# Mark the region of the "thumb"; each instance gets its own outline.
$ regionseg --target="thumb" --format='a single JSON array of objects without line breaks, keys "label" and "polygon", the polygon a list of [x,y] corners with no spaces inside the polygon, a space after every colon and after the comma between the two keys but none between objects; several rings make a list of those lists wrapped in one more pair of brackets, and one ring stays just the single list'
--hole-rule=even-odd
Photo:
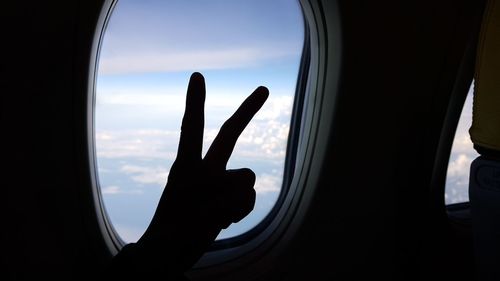
[{"label": "thumb", "polygon": [[226,200],[228,205],[227,208],[229,217],[233,223],[238,222],[249,214],[253,209],[255,204],[256,194],[254,188],[256,177],[254,172],[247,168],[242,168],[244,169],[227,170],[225,174],[226,183],[228,188],[227,193],[231,200]]}]

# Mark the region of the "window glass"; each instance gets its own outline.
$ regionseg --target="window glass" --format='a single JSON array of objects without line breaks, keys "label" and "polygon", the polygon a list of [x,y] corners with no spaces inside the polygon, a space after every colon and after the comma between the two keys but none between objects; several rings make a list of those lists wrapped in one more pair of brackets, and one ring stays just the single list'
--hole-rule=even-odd
[{"label": "window glass", "polygon": [[166,182],[169,171],[176,155],[188,81],[192,72],[199,71],[205,76],[206,89],[204,154],[208,148],[222,124],[257,86],[264,85],[270,89],[270,98],[241,135],[227,168],[250,167],[257,175],[256,187],[257,197],[254,210],[247,218],[223,231],[218,238],[234,237],[256,226],[269,212],[274,205],[281,189],[290,121],[304,37],[304,26],[300,4],[293,0],[223,1],[217,0],[179,1],[144,1],[122,0],[117,3],[111,16],[101,45],[96,88],[95,135],[99,185],[106,210],[115,229],[125,242],[134,242],[141,236],[150,222]]},{"label": "window glass", "polygon": [[451,204],[465,202],[469,202],[468,192],[469,176],[470,164],[475,158],[479,156],[473,147],[473,143],[471,142],[469,133],[468,131],[472,123],[472,112],[473,86],[471,86],[462,110],[461,116],[456,131],[451,153],[448,166],[445,191],[445,201],[446,205]]}]

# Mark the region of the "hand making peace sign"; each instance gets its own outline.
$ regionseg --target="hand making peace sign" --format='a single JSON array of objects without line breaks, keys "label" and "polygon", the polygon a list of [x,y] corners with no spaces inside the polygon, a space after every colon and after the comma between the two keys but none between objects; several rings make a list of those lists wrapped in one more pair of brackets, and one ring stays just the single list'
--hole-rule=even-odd
[{"label": "hand making peace sign", "polygon": [[199,73],[193,73],[190,79],[187,93],[185,113],[183,119],[177,157],[170,171],[167,183],[154,216],[148,228],[137,244],[155,257],[156,262],[163,260],[185,270],[191,267],[201,256],[215,239],[221,230],[228,227],[231,223],[239,221],[251,212],[254,206],[255,200],[255,174],[248,168],[233,170],[226,170],[226,166],[238,138],[253,117],[265,102],[269,94],[268,89],[262,86],[257,88],[241,105],[238,109],[223,125],[203,159],[202,150],[204,123],[205,84],[203,76]]}]

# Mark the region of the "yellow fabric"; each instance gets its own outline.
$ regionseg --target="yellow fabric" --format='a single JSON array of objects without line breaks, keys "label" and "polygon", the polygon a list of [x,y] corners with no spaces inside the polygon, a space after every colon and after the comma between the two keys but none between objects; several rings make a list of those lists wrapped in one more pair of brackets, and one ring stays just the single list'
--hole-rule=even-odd
[{"label": "yellow fabric", "polygon": [[480,35],[476,61],[474,93],[473,110],[473,121],[469,132],[473,143],[486,148],[500,151],[500,0],[489,0],[484,15]]}]

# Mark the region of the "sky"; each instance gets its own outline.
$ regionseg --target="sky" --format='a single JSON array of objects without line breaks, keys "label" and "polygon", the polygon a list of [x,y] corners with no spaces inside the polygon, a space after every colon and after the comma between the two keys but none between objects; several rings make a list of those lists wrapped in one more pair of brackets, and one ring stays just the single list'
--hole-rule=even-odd
[{"label": "sky", "polygon": [[223,1],[219,0],[175,1],[143,1],[119,0],[111,16],[100,49],[96,90],[95,125],[96,150],[99,182],[105,208],[116,231],[125,242],[134,242],[141,236],[149,223],[159,200],[176,154],[188,80],[192,72],[199,70],[205,77],[207,91],[205,111],[204,153],[207,150],[222,124],[254,89],[261,85],[268,87],[271,96],[240,137],[228,165],[228,169],[248,167],[255,171],[257,178],[255,187],[257,196],[255,208],[249,216],[220,233],[219,239],[235,236],[252,228],[262,220],[275,204],[281,188],[291,114],[304,38],[304,27],[299,3],[294,0]]},{"label": "sky", "polygon": [[449,204],[465,202],[469,201],[468,192],[469,176],[470,164],[479,155],[473,148],[473,144],[470,138],[468,131],[472,123],[472,112],[473,86],[471,86],[464,105],[455,135],[448,165],[445,192],[445,204]]}]

